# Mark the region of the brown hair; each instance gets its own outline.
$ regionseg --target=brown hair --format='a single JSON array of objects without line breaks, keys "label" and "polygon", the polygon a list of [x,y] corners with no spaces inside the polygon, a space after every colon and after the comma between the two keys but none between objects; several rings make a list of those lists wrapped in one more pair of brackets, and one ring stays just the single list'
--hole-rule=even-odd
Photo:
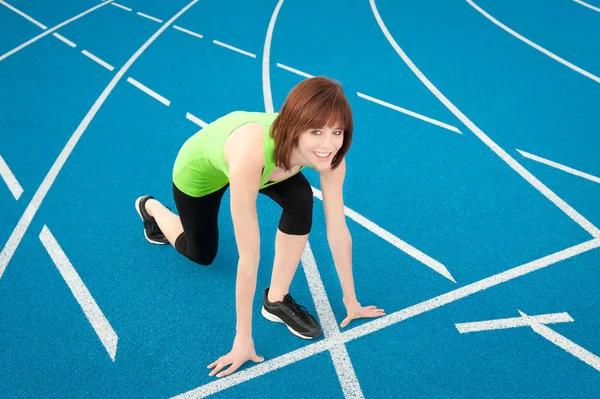
[{"label": "brown hair", "polygon": [[293,148],[297,146],[300,133],[311,128],[321,128],[327,126],[343,129],[343,144],[332,160],[331,169],[337,168],[350,148],[352,139],[353,125],[352,114],[350,106],[340,84],[330,79],[323,77],[313,77],[298,84],[291,90],[271,128],[271,134],[275,143],[274,159],[276,165],[281,166],[286,170],[291,170],[291,157]]}]

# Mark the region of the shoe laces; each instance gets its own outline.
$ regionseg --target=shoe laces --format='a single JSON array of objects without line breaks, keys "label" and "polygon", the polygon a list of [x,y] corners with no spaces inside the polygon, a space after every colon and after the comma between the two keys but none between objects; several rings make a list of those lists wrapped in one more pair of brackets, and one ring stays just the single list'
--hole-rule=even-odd
[{"label": "shoe laces", "polygon": [[303,306],[296,303],[294,299],[289,294],[284,297],[284,302],[288,304],[294,314],[299,314],[302,318],[306,318],[308,316],[308,312],[306,308]]}]

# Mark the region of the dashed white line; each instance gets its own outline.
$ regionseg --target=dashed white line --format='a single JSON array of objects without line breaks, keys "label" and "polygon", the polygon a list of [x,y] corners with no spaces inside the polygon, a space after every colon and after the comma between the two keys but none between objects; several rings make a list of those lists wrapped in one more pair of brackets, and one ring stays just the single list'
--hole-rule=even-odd
[{"label": "dashed white line", "polygon": [[23,189],[5,161],[1,155],[0,157],[0,174],[7,185],[12,194],[16,201],[18,200],[23,192]]},{"label": "dashed white line", "polygon": [[[525,321],[523,317],[513,317],[515,318],[510,318],[482,321],[477,322],[459,323],[455,324],[458,331],[462,334],[466,333],[487,331],[513,328],[529,326],[529,324]],[[532,316],[542,324],[549,324],[573,322],[574,321],[568,313],[565,312],[561,313],[557,313]]]},{"label": "dashed white line", "polygon": [[63,36],[55,32],[53,35],[54,36],[71,47],[74,48],[76,47],[76,44]]},{"label": "dashed white line", "polygon": [[519,312],[524,319],[534,331],[554,344],[576,357],[597,370],[600,371],[600,357],[587,350],[541,323],[537,319],[526,314],[519,310]]},{"label": "dashed white line", "polygon": [[539,51],[558,62],[600,84],[600,78],[560,57],[539,45],[521,35],[497,20],[471,0],[466,0],[468,4],[469,4],[481,14],[496,25],[518,39]]},{"label": "dashed white line", "polygon": [[[84,16],[93,11],[106,5],[111,3],[114,0],[108,0],[89,9],[81,13],[76,16],[65,21],[57,25],[52,28],[47,30],[39,35],[25,42],[4,54],[0,58],[0,62],[19,51],[35,42],[49,34],[74,21]],[[0,272],[0,277],[2,273]]]},{"label": "dashed white line", "polygon": [[591,9],[595,11],[600,12],[600,8],[593,6],[587,3],[580,0],[573,0],[574,2],[579,3],[579,4]]},{"label": "dashed white line", "polygon": [[213,40],[213,43],[223,47],[239,53],[253,58],[256,58],[256,55],[252,53],[248,52],[232,46],[216,40]]},{"label": "dashed white line", "polygon": [[139,15],[150,20],[160,23],[162,23],[162,20],[159,19],[143,13],[139,12],[137,12],[137,15]]},{"label": "dashed white line", "polygon": [[296,74],[307,78],[311,78],[314,77],[314,76],[301,71],[285,65],[283,64],[277,63],[276,65],[280,68]]},{"label": "dashed white line", "polygon": [[[54,181],[78,142],[90,123],[114,88],[131,66],[140,56],[171,24],[191,7],[199,0],[194,0],[184,7],[154,33],[128,60],[115,75],[94,103],[72,135],[50,169],[31,200],[0,253],[0,279],[21,241]],[[109,3],[102,3],[98,7]],[[94,9],[86,11],[89,12]]]},{"label": "dashed white line", "polygon": [[[417,249],[371,221],[346,206],[344,207],[345,215],[376,235],[425,265],[453,282],[456,283],[456,281],[445,266],[441,263]],[[322,192],[314,187],[311,186],[314,196],[319,199],[323,200]]]},{"label": "dashed white line", "polygon": [[113,72],[114,68],[114,67],[91,53],[84,49],[83,51],[82,49],[82,54],[83,54],[89,58],[96,62],[105,68]]},{"label": "dashed white line", "polygon": [[152,97],[167,106],[169,106],[171,102],[164,97],[149,88],[138,81],[130,77],[126,80],[136,87]]},{"label": "dashed white line", "polygon": [[32,23],[45,30],[47,27],[38,21],[21,11],[9,4],[2,0],[0,0],[0,4],[2,4],[14,12],[18,14]]},{"label": "dashed white line", "polygon": [[43,245],[52,259],[66,283],[69,287],[100,340],[114,362],[116,356],[118,341],[118,337],[114,330],[99,307],[75,269],[54,237],[45,224],[39,236]]},{"label": "dashed white line", "polygon": [[113,2],[112,5],[119,8],[123,9],[130,12],[132,11],[132,9],[124,6],[120,4]]},{"label": "dashed white line", "polygon": [[582,172],[564,165],[554,162],[532,154],[516,149],[520,154],[527,158],[538,162],[555,168],[566,172],[586,179],[592,181],[596,183],[600,183],[600,178],[584,172]]},{"label": "dashed white line", "polygon": [[186,118],[199,126],[203,128],[207,126],[208,124],[192,114],[188,112],[187,111]]},{"label": "dashed white line", "polygon": [[180,31],[199,38],[203,38],[203,36],[202,35],[189,30],[176,25],[174,25],[173,28]]},{"label": "dashed white line", "polygon": [[370,4],[374,15],[384,35],[390,44],[405,63],[423,84],[477,137],[516,172],[581,227],[594,237],[600,237],[600,230],[582,215],[546,186],[513,158],[503,149],[489,137],[463,113],[429,80],[400,47],[388,30],[383,21],[378,11],[374,0],[370,0]]},{"label": "dashed white line", "polygon": [[375,98],[359,92],[357,92],[357,95],[362,98],[372,102],[397,111],[413,117],[430,123],[459,134],[462,134],[458,128],[425,116],[417,113],[384,101]]}]

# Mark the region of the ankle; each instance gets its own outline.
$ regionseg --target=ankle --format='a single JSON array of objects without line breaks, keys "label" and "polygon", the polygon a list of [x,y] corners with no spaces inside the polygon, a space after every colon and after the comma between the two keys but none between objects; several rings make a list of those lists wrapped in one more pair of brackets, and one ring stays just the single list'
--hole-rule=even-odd
[{"label": "ankle", "polygon": [[269,289],[269,291],[267,297],[267,298],[270,303],[279,302],[283,301],[284,295],[285,297],[285,293],[276,291],[276,290]]},{"label": "ankle", "polygon": [[147,213],[152,217],[154,217],[154,206],[159,202],[154,199],[149,199],[144,203],[144,207]]}]

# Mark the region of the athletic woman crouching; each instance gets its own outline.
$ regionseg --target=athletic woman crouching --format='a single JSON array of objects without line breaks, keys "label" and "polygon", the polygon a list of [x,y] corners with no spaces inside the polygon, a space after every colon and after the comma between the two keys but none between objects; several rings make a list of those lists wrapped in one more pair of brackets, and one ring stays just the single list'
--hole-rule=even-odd
[{"label": "athletic woman crouching", "polygon": [[[188,139],[179,151],[173,170],[173,193],[178,216],[150,196],[138,197],[136,208],[143,220],[146,240],[158,244],[171,243],[179,253],[202,265],[211,265],[217,253],[218,235],[218,214],[223,193],[230,187],[230,205],[239,257],[236,285],[236,334],[231,351],[208,366],[213,369],[210,375],[220,377],[231,374],[249,359],[258,362],[265,360],[256,354],[252,337],[252,304],[255,293],[260,251],[260,239],[256,202],[258,193],[266,194],[283,208],[275,240],[275,256],[270,286],[264,290],[262,315],[269,320],[285,323],[290,331],[301,338],[314,339],[323,333],[319,324],[303,307],[296,303],[288,291],[307,241],[312,224],[313,196],[311,186],[300,171],[308,166],[319,172],[328,240],[343,292],[343,302],[348,313],[340,327],[344,327],[353,319],[385,315],[383,310],[373,306],[362,307],[356,297],[352,272],[352,241],[345,219],[342,190],[346,169],[345,156],[351,145],[353,124],[351,108],[339,84],[325,77],[315,77],[302,82],[292,89],[279,113],[233,112],[218,119]],[[227,370],[220,370],[231,364]]]}]

